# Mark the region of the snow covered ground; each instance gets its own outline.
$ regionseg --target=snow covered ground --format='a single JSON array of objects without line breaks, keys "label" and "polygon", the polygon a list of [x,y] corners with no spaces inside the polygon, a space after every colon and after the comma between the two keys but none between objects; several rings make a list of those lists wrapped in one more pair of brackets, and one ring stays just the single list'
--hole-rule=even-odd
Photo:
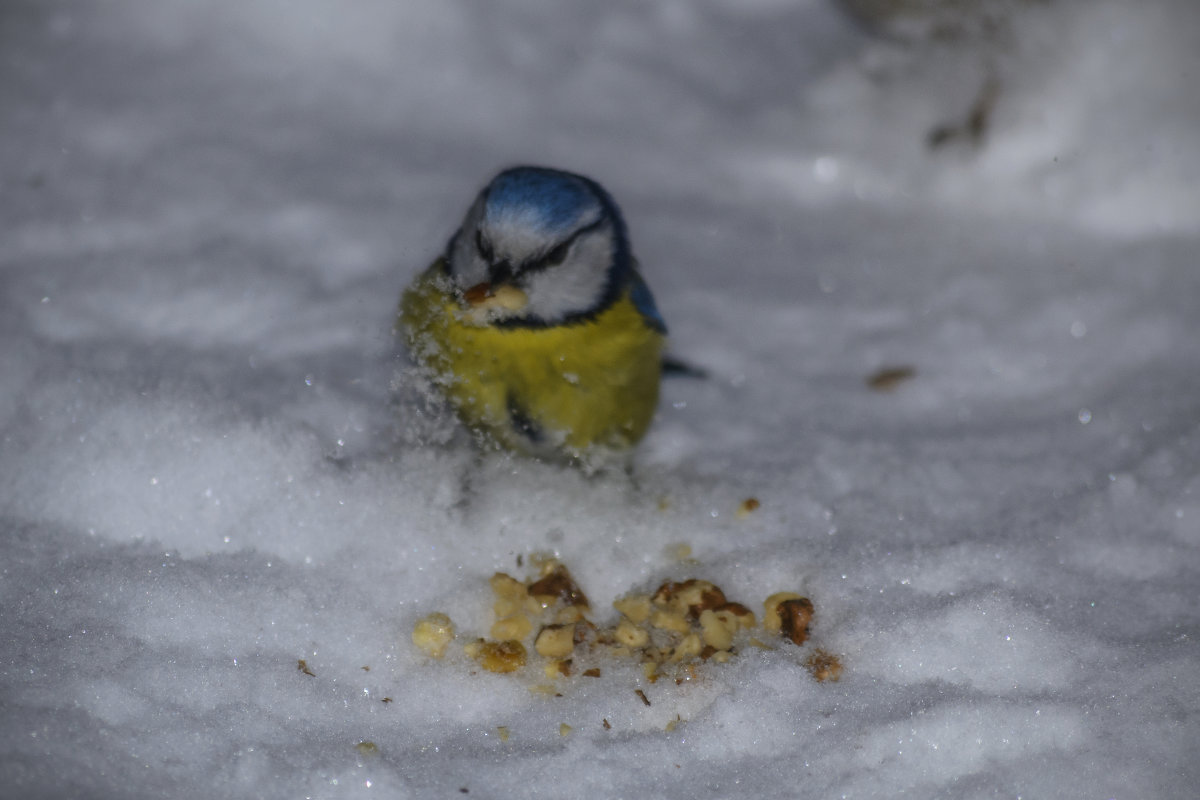
[{"label": "snow covered ground", "polygon": [[[268,0],[246,2],[6,0],[0,25],[0,797],[1195,798],[1200,785],[1200,13],[1194,0],[991,2],[991,33],[906,40],[869,34],[826,0],[712,0],[589,4]],[[709,370],[708,380],[671,380],[630,480],[474,453],[410,388],[388,332],[399,291],[439,251],[477,190],[498,168],[527,161],[591,174],[618,198],[680,356]],[[844,660],[842,680],[818,684],[801,664],[811,647],[748,651],[683,683],[646,683],[633,665],[558,681],[559,698],[533,691],[543,676],[479,674],[461,654],[435,663],[410,645],[413,622],[434,610],[451,614],[464,636],[487,633],[490,574],[548,549],[566,560],[604,620],[613,597],[672,578],[706,577],[749,606],[782,588],[807,593],[818,609],[812,640]],[[872,391],[867,376],[900,365],[916,372],[890,392]],[[978,142],[964,126],[974,103],[982,111]],[[737,504],[753,495],[762,507],[740,518]],[[958,132],[931,148],[937,127]]]}]

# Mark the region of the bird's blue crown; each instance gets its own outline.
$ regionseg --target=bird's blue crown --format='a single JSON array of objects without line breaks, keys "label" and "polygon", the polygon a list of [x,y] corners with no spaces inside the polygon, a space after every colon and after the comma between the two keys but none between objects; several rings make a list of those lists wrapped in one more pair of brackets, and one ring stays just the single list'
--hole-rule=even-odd
[{"label": "bird's blue crown", "polygon": [[495,222],[517,223],[547,235],[559,234],[574,227],[582,218],[590,216],[596,218],[605,210],[594,184],[575,175],[545,168],[519,167],[504,171],[492,181],[487,190],[486,217]]}]

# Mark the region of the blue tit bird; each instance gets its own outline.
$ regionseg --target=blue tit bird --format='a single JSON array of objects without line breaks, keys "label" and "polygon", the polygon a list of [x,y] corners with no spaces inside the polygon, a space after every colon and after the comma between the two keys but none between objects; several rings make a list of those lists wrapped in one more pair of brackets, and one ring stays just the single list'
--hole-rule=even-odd
[{"label": "blue tit bird", "polygon": [[410,351],[465,424],[489,443],[525,454],[591,462],[602,454],[628,450],[643,437],[657,407],[666,327],[631,252],[626,226],[615,202],[599,184],[580,175],[542,167],[517,167],[500,172],[479,194],[443,254],[403,293],[398,321]]}]

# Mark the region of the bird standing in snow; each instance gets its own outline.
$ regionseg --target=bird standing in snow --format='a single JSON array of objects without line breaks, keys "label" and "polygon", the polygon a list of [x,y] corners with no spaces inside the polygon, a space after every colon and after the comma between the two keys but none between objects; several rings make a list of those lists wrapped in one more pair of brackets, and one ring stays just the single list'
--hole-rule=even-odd
[{"label": "bird standing in snow", "polygon": [[579,175],[541,167],[517,167],[500,172],[480,193],[444,252],[402,296],[399,322],[414,360],[425,368],[465,424],[489,444],[536,456],[562,457],[590,464],[633,447],[646,433],[657,404],[666,328],[650,291],[639,274],[620,211],[608,193],[594,181]]}]

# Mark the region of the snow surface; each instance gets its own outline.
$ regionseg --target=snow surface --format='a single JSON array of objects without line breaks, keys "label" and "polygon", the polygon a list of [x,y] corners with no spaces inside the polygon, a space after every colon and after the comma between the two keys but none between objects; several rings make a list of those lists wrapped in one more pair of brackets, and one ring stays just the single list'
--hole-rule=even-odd
[{"label": "snow surface", "polygon": [[[1200,790],[1200,93],[1200,4],[1187,0],[1014,2],[991,34],[910,42],[869,35],[824,0],[621,0],[605,4],[128,0],[104,4],[7,0],[0,9],[0,266],[0,797],[431,797],[1194,798]],[[709,380],[671,380],[637,462],[636,480],[476,454],[410,383],[389,333],[399,291],[441,248],[480,185],[501,167],[526,161],[590,173],[618,198],[679,355],[708,369]],[[646,684],[633,666],[561,682],[559,699],[530,692],[538,678],[474,673],[461,657],[433,663],[408,642],[414,621],[433,610],[451,613],[464,634],[487,633],[488,576],[545,549],[562,555],[603,617],[613,597],[672,578],[706,577],[748,605],[781,588],[806,592],[818,608],[813,639],[845,660],[841,682],[818,684],[801,665],[808,648],[748,652],[686,684]],[[1001,87],[983,140],[927,147],[930,129],[963,119],[989,77]],[[881,367],[908,365],[917,373],[890,393],[870,391],[864,380]],[[746,519],[733,512],[750,495],[763,505]],[[679,544],[691,545],[696,565],[678,563]]]}]

